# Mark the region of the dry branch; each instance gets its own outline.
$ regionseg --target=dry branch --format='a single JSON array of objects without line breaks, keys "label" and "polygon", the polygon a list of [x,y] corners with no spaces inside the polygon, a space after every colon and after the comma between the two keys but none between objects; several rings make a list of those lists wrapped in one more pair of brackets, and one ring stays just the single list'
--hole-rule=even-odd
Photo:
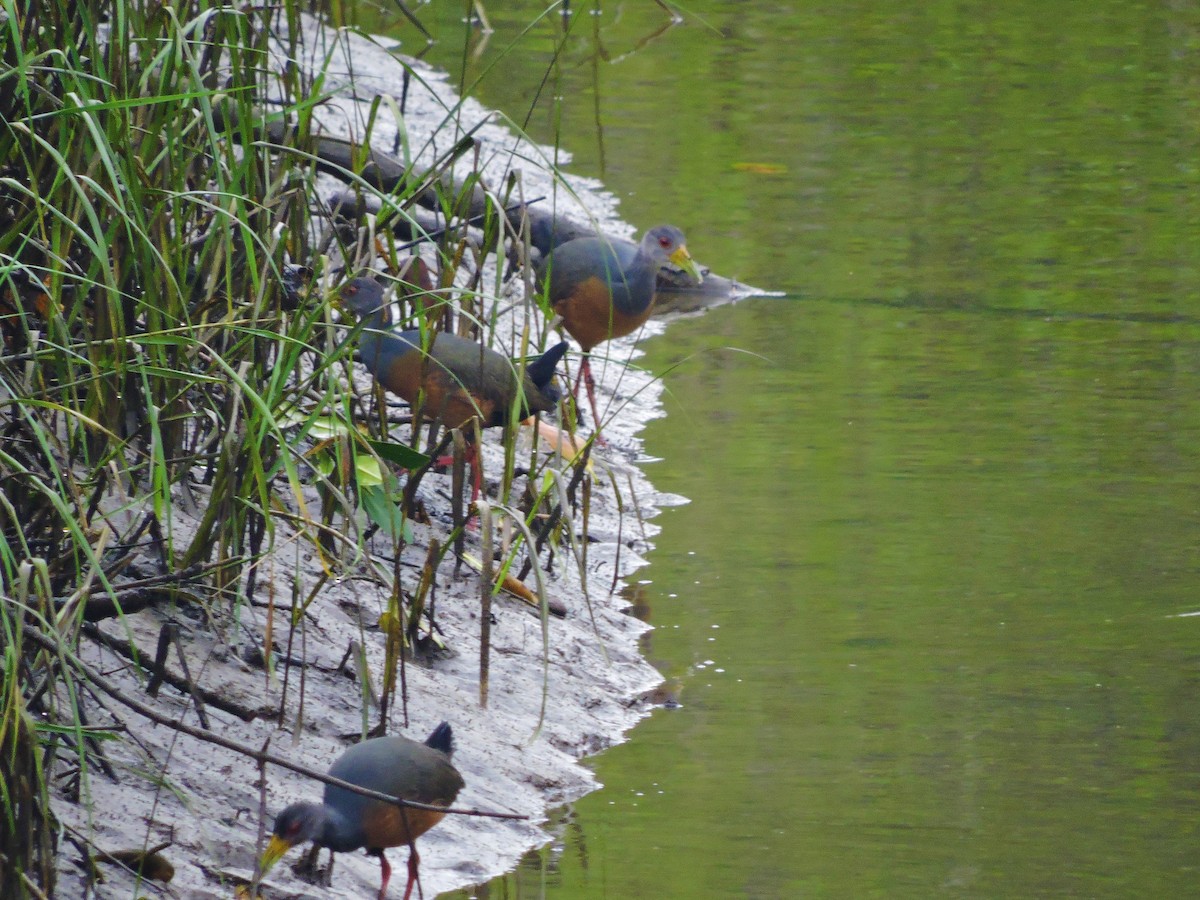
[{"label": "dry branch", "polygon": [[37,644],[49,654],[60,657],[78,670],[89,683],[143,717],[200,741],[216,745],[262,764],[273,764],[325,783],[371,798],[405,807],[449,814],[515,820],[526,820],[528,816],[517,814],[438,806],[391,796],[385,793],[362,787],[276,755],[265,749],[258,750],[213,732],[209,732],[165,715],[153,707],[129,695],[120,687],[85,662],[75,653],[36,628],[27,627],[21,635]]}]

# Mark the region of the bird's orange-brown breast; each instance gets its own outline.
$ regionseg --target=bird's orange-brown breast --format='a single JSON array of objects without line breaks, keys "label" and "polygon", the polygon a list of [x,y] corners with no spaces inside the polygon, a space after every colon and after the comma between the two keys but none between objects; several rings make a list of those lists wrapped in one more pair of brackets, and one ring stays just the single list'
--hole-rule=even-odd
[{"label": "bird's orange-brown breast", "polygon": [[632,315],[621,312],[614,306],[609,285],[600,277],[592,276],[573,287],[568,295],[555,301],[554,309],[563,318],[563,327],[578,342],[585,352],[610,339],[630,334],[647,321],[654,305],[650,302],[644,311]]},{"label": "bird's orange-brown breast", "polygon": [[444,818],[444,813],[395,805],[383,802],[370,805],[363,817],[364,833],[367,837],[367,847],[371,849],[402,846],[415,840],[433,827]]},{"label": "bird's orange-brown breast", "polygon": [[434,359],[414,350],[392,361],[383,377],[379,379],[385,388],[415,406],[420,392],[425,391],[420,415],[425,419],[439,421],[448,428],[459,428],[477,416],[485,423],[491,421],[496,405],[492,399],[473,395],[449,372]]}]

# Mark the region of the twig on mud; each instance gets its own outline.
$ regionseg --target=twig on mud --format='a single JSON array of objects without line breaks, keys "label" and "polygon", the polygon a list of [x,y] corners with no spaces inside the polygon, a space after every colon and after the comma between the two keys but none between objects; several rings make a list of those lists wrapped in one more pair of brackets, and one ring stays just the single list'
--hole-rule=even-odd
[{"label": "twig on mud", "polygon": [[171,718],[139,700],[126,694],[124,690],[96,671],[73,652],[38,629],[27,626],[22,635],[51,654],[60,657],[79,670],[89,683],[149,720],[173,729],[201,741],[219,746],[262,764],[267,763],[279,766],[322,782],[374,799],[405,807],[447,814],[513,820],[528,820],[528,815],[439,806],[396,797],[360,786],[283,758],[269,752],[256,750],[244,744]]},{"label": "twig on mud", "polygon": [[[182,677],[168,670],[164,667],[154,675],[182,693],[190,694],[197,705],[202,702],[247,722],[274,714],[274,709],[266,707],[256,709],[237,704],[226,697],[194,683],[187,677]],[[84,634],[138,665],[140,660],[149,657],[131,642],[124,641],[105,632],[96,626],[85,625]]]}]

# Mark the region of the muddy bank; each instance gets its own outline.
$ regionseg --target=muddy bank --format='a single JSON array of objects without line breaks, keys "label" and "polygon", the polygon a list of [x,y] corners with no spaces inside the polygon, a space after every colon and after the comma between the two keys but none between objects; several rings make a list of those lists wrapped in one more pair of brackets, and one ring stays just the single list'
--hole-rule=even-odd
[{"label": "muddy bank", "polygon": [[[437,620],[447,650],[429,663],[407,665],[407,724],[397,705],[389,728],[420,740],[442,719],[452,723],[457,744],[456,764],[467,782],[456,805],[528,815],[526,823],[452,816],[420,840],[425,897],[486,879],[511,867],[522,852],[548,839],[539,826],[547,806],[569,801],[597,786],[579,759],[618,742],[648,709],[641,697],[661,680],[637,650],[645,625],[627,614],[616,588],[644,563],[659,497],[636,464],[641,426],[659,413],[657,383],[628,363],[637,356],[631,339],[612,341],[593,362],[609,446],[597,453],[588,543],[560,548],[545,577],[547,593],[568,610],[544,626],[530,608],[503,595],[494,604],[489,704],[479,705],[480,591],[478,576],[448,557],[436,573]],[[371,698],[379,694],[385,638],[378,624],[388,601],[391,541],[367,542],[365,555],[345,552],[333,580],[306,537],[282,517],[275,524],[273,551],[257,564],[256,605],[235,612],[181,606],[173,611],[149,609],[100,626],[107,641],[85,641],[85,660],[133,696],[145,697],[144,685],[120,646],[150,657],[164,623],[174,624],[193,677],[213,700],[204,709],[208,729],[252,747],[264,747],[323,772],[352,737],[379,720]],[[82,781],[80,803],[59,802],[54,811],[67,826],[109,852],[171,843],[164,853],[176,873],[166,888],[105,864],[95,896],[228,897],[253,868],[259,836],[277,811],[296,799],[320,797],[321,784],[270,765],[263,771],[250,759],[160,725],[153,725],[112,703],[111,715],[127,723],[130,739],[106,747],[116,778],[93,771]],[[593,180],[550,177],[537,161],[564,157],[518,140],[472,100],[457,101],[442,74],[413,63],[402,133],[387,102],[374,110],[373,144],[387,149],[403,139],[420,167],[470,130],[480,143],[483,172],[495,184],[518,168],[526,195],[545,195],[562,213],[618,235],[633,232],[616,218],[614,201]],[[399,96],[404,68],[383,46],[359,37],[312,29],[304,46],[308,61],[329,55],[328,80],[339,93],[313,112],[332,133],[361,138],[375,95]],[[332,890],[309,885],[290,870],[300,854],[294,850],[262,888],[266,897],[362,897],[378,889],[379,863],[362,853],[339,854]],[[520,278],[503,283],[489,262],[480,279],[495,347],[513,347],[523,328],[536,327]],[[429,542],[447,537],[449,476],[430,474],[420,491],[433,523],[419,526],[400,563],[402,586],[414,588]],[[186,693],[166,685],[153,701],[161,713],[198,725],[195,703]],[[192,487],[173,510],[173,529],[185,537],[206,505],[203,487]],[[82,873],[65,848],[57,893],[65,897],[85,895]],[[495,436],[487,436],[483,454],[485,474],[501,471],[503,454]],[[261,651],[271,633],[277,657],[271,674],[262,666]],[[317,509],[321,502],[314,489],[299,499]],[[468,537],[468,551],[479,554],[478,532]],[[370,381],[356,365],[354,376],[365,391]],[[392,850],[393,865],[403,862],[407,850]],[[340,190],[331,178],[322,190]]]}]

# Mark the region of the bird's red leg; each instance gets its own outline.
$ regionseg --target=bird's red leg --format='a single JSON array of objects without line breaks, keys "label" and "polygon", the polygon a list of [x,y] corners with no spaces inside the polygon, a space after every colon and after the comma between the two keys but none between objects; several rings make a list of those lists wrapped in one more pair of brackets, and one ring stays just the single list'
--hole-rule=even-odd
[{"label": "bird's red leg", "polygon": [[[471,441],[467,446],[466,463],[470,466],[472,491],[468,509],[470,510],[478,499],[481,493],[482,478],[481,467],[481,456],[478,445]],[[471,512],[465,523],[465,530],[473,533],[478,530],[478,516]]]},{"label": "bird's red leg", "polygon": [[572,388],[572,395],[577,401],[578,399],[579,388],[582,381],[583,381],[585,369],[588,365],[588,356],[584,355],[576,378]]},{"label": "bird's red leg", "polygon": [[590,405],[593,415],[593,431],[595,435],[595,444],[605,446],[607,442],[601,437],[601,420],[598,410],[595,397],[595,381],[591,371],[589,355],[584,355],[580,369],[580,376],[584,381]]},{"label": "bird's red leg", "polygon": [[381,886],[378,900],[386,900],[387,889],[391,874],[391,867],[385,855],[381,849],[378,853],[381,866]]},{"label": "bird's red leg", "polygon": [[[408,861],[408,880],[403,900],[409,900],[414,884],[419,884],[419,857],[414,843],[410,843],[410,855]],[[423,898],[423,889],[419,892]]]}]

